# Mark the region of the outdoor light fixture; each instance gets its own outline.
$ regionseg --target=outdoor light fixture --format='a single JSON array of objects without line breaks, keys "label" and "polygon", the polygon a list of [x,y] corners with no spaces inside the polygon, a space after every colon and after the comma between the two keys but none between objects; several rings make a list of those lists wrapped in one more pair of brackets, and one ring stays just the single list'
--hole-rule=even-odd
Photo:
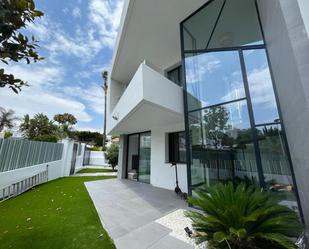
[{"label": "outdoor light fixture", "polygon": [[118,113],[114,115],[113,114],[112,118],[117,121],[119,117],[119,114]]}]

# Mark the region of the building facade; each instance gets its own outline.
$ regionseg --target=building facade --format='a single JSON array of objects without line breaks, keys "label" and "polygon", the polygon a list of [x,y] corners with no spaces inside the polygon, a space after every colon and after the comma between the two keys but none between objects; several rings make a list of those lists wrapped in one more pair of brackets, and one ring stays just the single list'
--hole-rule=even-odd
[{"label": "building facade", "polygon": [[194,195],[196,190],[219,182],[234,181],[253,181],[263,187],[282,194],[284,198],[283,203],[298,212],[305,222],[309,223],[309,159],[309,136],[306,128],[309,122],[309,5],[307,0],[196,0],[192,1],[180,0],[127,0],[125,4],[111,70],[108,98],[108,131],[110,135],[120,135],[119,178],[125,178],[172,190],[175,186],[175,168],[170,166],[173,162],[177,163],[179,185],[182,191]]}]

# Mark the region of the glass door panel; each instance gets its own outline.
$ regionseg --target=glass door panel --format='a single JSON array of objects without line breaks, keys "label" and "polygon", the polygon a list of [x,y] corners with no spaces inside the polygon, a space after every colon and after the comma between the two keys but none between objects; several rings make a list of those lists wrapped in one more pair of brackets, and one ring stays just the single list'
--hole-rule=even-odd
[{"label": "glass door panel", "polygon": [[128,138],[128,151],[127,170],[127,178],[131,180],[137,180],[137,176],[139,165],[139,135],[137,134],[133,135],[130,135]]},{"label": "glass door panel", "polygon": [[138,179],[140,182],[149,183],[150,183],[150,168],[151,148],[151,135],[149,131],[148,133],[144,133],[140,134],[140,144],[139,148],[140,152],[139,161],[139,170]]}]

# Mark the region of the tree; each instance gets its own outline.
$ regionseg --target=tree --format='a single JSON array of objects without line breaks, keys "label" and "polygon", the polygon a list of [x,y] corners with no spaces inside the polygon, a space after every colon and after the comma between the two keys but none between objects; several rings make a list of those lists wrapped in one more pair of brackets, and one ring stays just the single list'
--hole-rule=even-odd
[{"label": "tree", "polygon": [[40,136],[46,135],[57,134],[58,130],[58,128],[54,123],[54,122],[50,120],[47,116],[42,113],[38,113],[32,118],[30,118],[28,114],[24,116],[24,117],[21,124],[20,125],[20,131],[23,132],[24,136],[29,139],[33,139]]},{"label": "tree", "polygon": [[105,69],[102,73],[102,77],[104,82],[102,87],[104,92],[104,130],[103,143],[103,147],[107,146],[106,145],[106,122],[107,118],[106,111],[107,107],[106,109],[107,103],[107,94],[108,86],[107,82],[108,78],[108,73]]},{"label": "tree", "polygon": [[13,115],[16,113],[12,110],[11,109],[7,110],[1,107],[0,108],[0,132],[2,132],[5,127],[9,129],[13,128],[14,124],[14,122],[17,118]]},{"label": "tree", "polygon": [[226,110],[226,108],[221,106],[211,108],[207,109],[204,110],[204,125],[206,132],[206,137],[207,135],[209,139],[211,139],[214,144],[217,149],[220,145],[220,141],[223,139],[225,130],[229,128],[228,123],[229,118],[229,114]]},{"label": "tree", "polygon": [[99,133],[100,132],[82,131],[73,131],[71,135],[74,139],[80,141],[78,142],[83,142],[89,144],[97,146],[102,146],[103,140],[103,134]]},{"label": "tree", "polygon": [[[19,62],[19,61],[25,60],[28,65],[31,61],[36,62],[42,59],[35,50],[38,48],[38,41],[33,37],[30,39],[26,36],[22,34],[19,30],[26,27],[27,23],[34,23],[35,18],[43,16],[43,12],[36,9],[34,0],[1,0],[0,7],[0,60],[7,65],[9,61]],[[0,68],[0,87],[8,87],[16,93],[21,90],[22,85],[23,86],[28,84],[24,81],[16,78],[11,74],[6,74],[3,69]]]},{"label": "tree", "polygon": [[73,124],[74,126],[77,122],[77,120],[74,115],[67,113],[63,113],[65,114],[58,114],[54,116],[54,120],[59,123],[61,128],[64,133],[70,137],[72,135],[70,134]]},{"label": "tree", "polygon": [[186,212],[186,216],[191,219],[197,243],[208,242],[207,248],[212,249],[270,249],[297,249],[291,238],[295,238],[300,235],[302,228],[298,215],[292,210],[280,204],[281,200],[272,193],[264,191],[253,185],[249,186],[242,183],[235,187],[232,183],[224,185],[220,184],[207,188],[206,191],[197,191],[196,196],[189,198],[189,203],[200,209],[200,212],[190,211]]},{"label": "tree", "polygon": [[108,147],[106,151],[105,156],[109,163],[112,166],[113,172],[116,165],[117,166],[118,163],[118,159],[119,147],[117,143],[112,143],[110,147]]}]

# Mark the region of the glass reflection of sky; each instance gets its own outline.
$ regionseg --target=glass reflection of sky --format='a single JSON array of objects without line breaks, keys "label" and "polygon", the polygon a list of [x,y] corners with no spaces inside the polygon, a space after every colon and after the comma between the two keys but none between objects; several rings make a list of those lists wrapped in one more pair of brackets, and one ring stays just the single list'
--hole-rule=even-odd
[{"label": "glass reflection of sky", "polygon": [[247,72],[248,81],[253,108],[255,120],[256,124],[266,123],[270,123],[275,121],[279,117],[277,109],[276,101],[272,84],[272,82],[268,65],[266,54],[264,49],[260,49],[256,50],[252,50],[244,51],[244,56]]},{"label": "glass reflection of sky", "polygon": [[189,57],[186,58],[186,73],[187,91],[189,95],[188,100],[191,109],[195,109],[207,106],[225,102],[245,97],[243,82],[238,52],[232,51],[222,52],[205,53]]}]

